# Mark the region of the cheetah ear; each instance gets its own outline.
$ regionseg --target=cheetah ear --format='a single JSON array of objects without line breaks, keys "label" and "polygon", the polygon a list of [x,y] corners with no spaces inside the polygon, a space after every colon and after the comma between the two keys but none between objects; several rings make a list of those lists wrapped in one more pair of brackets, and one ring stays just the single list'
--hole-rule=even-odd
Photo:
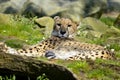
[{"label": "cheetah ear", "polygon": [[78,27],[80,24],[79,22],[75,22],[75,23]]},{"label": "cheetah ear", "polygon": [[54,19],[55,20],[60,19],[60,17],[59,16],[55,16]]},{"label": "cheetah ear", "polygon": [[74,21],[74,22],[76,25],[77,26],[81,25],[80,24],[79,22]]},{"label": "cheetah ear", "polygon": [[79,22],[75,22],[75,23],[77,27],[78,30],[80,27],[80,23]]}]

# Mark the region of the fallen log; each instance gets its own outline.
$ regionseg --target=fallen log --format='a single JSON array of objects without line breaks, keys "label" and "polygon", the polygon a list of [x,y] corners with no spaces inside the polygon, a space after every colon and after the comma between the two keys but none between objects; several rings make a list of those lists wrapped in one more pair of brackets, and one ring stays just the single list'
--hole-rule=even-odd
[{"label": "fallen log", "polygon": [[45,74],[49,80],[77,80],[75,76],[67,69],[62,66],[60,66],[58,65],[45,62],[44,61],[36,60],[33,58],[28,57],[24,57],[13,55],[0,51],[0,75],[8,75],[13,74],[15,75],[17,79],[15,80],[23,80],[27,77],[31,78],[29,79],[32,80],[36,80],[37,77],[43,74]]}]

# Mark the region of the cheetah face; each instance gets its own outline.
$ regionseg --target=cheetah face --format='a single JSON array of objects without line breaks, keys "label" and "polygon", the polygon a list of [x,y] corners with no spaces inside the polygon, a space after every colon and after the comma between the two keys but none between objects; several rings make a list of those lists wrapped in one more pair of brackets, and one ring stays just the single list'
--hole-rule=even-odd
[{"label": "cheetah face", "polygon": [[55,17],[54,18],[55,23],[54,26],[52,33],[52,36],[56,36],[62,38],[74,38],[75,34],[76,34],[77,28],[78,25],[74,22],[71,20],[67,18],[61,18],[57,16]]}]

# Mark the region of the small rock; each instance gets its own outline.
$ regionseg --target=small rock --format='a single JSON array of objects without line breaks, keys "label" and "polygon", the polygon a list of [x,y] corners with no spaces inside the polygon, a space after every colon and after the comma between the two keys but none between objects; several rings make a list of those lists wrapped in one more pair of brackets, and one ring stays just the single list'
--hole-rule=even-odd
[{"label": "small rock", "polygon": [[40,25],[40,26],[45,28],[45,33],[44,31],[45,37],[46,38],[50,37],[53,29],[54,24],[54,20],[50,17],[41,17],[43,18],[39,18],[35,20],[36,23]]},{"label": "small rock", "polygon": [[[89,35],[89,38],[92,37],[90,38],[95,37],[100,38],[102,34],[104,34],[108,28],[109,27],[105,24],[101,22],[101,21],[91,17],[86,17],[88,18],[83,19],[81,24],[81,28],[83,33],[86,32],[87,32],[85,36],[88,37]],[[81,32],[81,34],[82,34],[82,33]]]}]

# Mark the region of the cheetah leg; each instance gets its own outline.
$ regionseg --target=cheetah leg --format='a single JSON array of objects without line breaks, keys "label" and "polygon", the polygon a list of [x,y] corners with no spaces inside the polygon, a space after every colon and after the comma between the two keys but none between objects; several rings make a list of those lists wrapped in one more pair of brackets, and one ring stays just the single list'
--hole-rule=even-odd
[{"label": "cheetah leg", "polygon": [[7,46],[4,42],[0,42],[0,51],[7,53],[13,54],[17,54],[17,50],[16,50],[12,48]]}]

